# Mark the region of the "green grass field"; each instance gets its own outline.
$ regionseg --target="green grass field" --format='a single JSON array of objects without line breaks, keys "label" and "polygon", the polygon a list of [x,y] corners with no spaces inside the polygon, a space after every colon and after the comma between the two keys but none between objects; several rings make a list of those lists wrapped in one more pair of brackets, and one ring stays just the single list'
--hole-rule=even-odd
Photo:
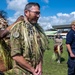
[{"label": "green grass field", "polygon": [[50,50],[46,50],[44,54],[43,61],[43,75],[67,75],[67,61],[68,57],[67,52],[65,41],[65,38],[63,41],[63,47],[62,60],[61,64],[59,64],[54,60],[52,58],[54,52],[53,51],[54,42],[51,38],[49,41],[50,41],[49,46],[50,46]]},{"label": "green grass field", "polygon": [[56,61],[52,59],[53,52],[53,48],[54,42],[51,38],[50,40],[50,50],[46,50],[44,54],[43,63],[43,75],[67,75],[67,61],[68,57],[67,52],[65,41],[65,38],[63,41],[63,52],[61,58],[62,56],[61,61],[62,59],[61,64],[57,63]]}]

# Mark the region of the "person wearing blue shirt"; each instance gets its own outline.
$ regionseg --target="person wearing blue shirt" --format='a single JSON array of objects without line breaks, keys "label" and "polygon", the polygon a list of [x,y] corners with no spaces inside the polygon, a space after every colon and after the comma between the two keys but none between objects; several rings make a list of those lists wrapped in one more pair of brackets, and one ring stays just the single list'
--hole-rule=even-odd
[{"label": "person wearing blue shirt", "polygon": [[71,30],[67,33],[66,40],[66,45],[68,52],[68,63],[67,61],[68,69],[68,75],[75,75],[75,19],[71,24]]}]

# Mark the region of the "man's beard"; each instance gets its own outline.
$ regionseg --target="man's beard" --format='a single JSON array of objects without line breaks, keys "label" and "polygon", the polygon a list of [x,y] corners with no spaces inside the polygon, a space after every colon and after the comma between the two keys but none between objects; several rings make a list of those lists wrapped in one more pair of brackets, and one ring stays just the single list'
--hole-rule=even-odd
[{"label": "man's beard", "polygon": [[38,21],[33,19],[31,20],[29,19],[28,21],[32,24],[36,24],[37,22]]}]

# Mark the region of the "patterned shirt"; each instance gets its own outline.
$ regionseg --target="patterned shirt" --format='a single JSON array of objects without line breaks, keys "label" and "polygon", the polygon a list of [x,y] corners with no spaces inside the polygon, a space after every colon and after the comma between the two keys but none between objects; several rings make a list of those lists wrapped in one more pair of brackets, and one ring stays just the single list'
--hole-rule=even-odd
[{"label": "patterned shirt", "polygon": [[[48,43],[46,35],[44,34],[42,28],[37,24],[33,25],[28,22],[24,21],[21,21],[19,22],[15,25],[12,27],[11,31],[11,35],[10,39],[11,43],[11,56],[13,56],[17,54],[19,54],[23,56],[31,65],[35,68],[37,64],[39,64],[41,58],[42,58],[44,50],[45,50],[47,46],[46,46]],[[24,71],[26,71],[20,67],[20,66],[15,63],[16,66]]]}]

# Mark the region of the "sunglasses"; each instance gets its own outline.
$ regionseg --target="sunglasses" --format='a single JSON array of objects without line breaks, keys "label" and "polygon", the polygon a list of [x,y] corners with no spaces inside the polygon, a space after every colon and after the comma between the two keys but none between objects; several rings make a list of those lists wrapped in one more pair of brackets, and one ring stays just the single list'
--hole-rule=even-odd
[{"label": "sunglasses", "polygon": [[27,10],[34,13],[38,15],[41,13],[38,11]]}]

